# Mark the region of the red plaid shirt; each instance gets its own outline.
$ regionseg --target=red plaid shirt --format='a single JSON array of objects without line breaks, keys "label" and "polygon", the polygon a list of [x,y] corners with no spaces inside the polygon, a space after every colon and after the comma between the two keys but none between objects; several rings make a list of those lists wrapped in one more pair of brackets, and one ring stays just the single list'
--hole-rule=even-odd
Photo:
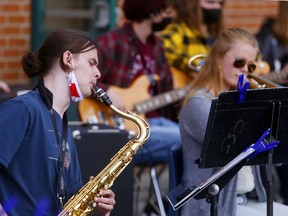
[{"label": "red plaid shirt", "polygon": [[[143,51],[139,45],[140,42],[133,30],[131,24],[125,24],[124,26],[99,36],[96,40],[100,46],[98,49],[99,65],[98,67],[101,73],[101,78],[98,82],[99,87],[106,91],[110,85],[116,86],[124,88],[129,87],[137,77],[143,74],[157,74],[160,79],[155,85],[150,88],[149,92],[152,96],[173,89],[173,78],[167,61],[165,57],[162,42],[160,38],[153,34],[149,37],[148,42],[152,50],[147,49]],[[142,51],[146,55],[151,55],[151,61],[142,61],[143,68],[141,68],[141,64],[139,60],[139,55]],[[139,68],[135,67],[135,61],[140,64]]]}]

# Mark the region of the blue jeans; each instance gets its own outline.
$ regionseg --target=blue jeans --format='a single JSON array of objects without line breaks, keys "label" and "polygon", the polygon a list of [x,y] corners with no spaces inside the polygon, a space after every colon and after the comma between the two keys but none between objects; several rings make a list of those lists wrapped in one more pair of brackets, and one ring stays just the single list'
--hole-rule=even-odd
[{"label": "blue jeans", "polygon": [[150,129],[150,136],[147,141],[143,144],[142,149],[139,150],[139,152],[138,156],[141,157],[139,154],[148,154],[153,153],[153,155],[158,154],[163,154],[161,153],[167,154],[168,149],[173,145],[180,145],[181,143],[181,139],[180,132],[178,124],[170,120],[163,117],[158,117],[154,118],[148,118],[147,121],[149,125]]}]

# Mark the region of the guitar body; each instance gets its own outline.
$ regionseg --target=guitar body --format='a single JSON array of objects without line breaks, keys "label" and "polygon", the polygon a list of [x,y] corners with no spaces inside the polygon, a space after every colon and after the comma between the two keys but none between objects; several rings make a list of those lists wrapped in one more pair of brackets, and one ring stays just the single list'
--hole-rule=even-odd
[{"label": "guitar body", "polygon": [[[111,109],[96,99],[92,98],[85,98],[79,102],[78,109],[80,120],[86,123],[94,123],[103,124],[122,129],[131,130],[136,130],[136,128],[132,122],[115,115]],[[111,90],[117,94],[125,106],[126,110],[133,112],[134,108],[133,107],[136,103],[147,100],[151,97],[148,92],[149,87],[151,83],[147,75],[143,75],[138,78],[127,88],[122,88],[115,86],[110,86]],[[154,80],[158,80],[158,76],[154,75],[153,78]],[[135,114],[139,115],[144,118],[144,114],[137,113]]]},{"label": "guitar body", "polygon": [[[133,111],[133,106],[137,103],[144,100],[151,98],[151,96],[148,92],[150,84],[151,86],[151,81],[147,75],[142,75],[136,79],[128,88],[121,88],[116,86],[112,86],[110,87],[120,98],[125,105],[126,110],[129,111]],[[159,78],[156,74],[155,76],[154,74],[153,79],[157,81]]]},{"label": "guitar body", "polygon": [[172,67],[170,68],[172,73],[173,79],[173,87],[174,89],[181,88],[190,84],[191,84],[191,83],[194,78],[195,77],[193,77],[178,69],[174,67]]},{"label": "guitar body", "polygon": [[[174,89],[151,97],[148,92],[151,84],[151,79],[148,75],[143,75],[138,78],[127,88],[122,88],[115,86],[111,86],[109,87],[119,98],[125,106],[126,110],[136,114],[145,119],[145,115],[144,114],[157,109],[173,103],[178,101],[184,98],[187,93],[190,86],[190,81],[187,81],[187,78],[184,79],[181,84],[178,83],[180,87]],[[80,120],[85,123],[91,123],[108,125],[117,128],[135,131],[137,128],[132,122],[122,118],[118,116],[108,107],[99,101],[93,98],[85,98],[79,102],[78,109]],[[178,70],[175,74],[180,76],[183,75],[182,78],[184,78],[185,74]],[[152,79],[156,81],[160,78],[155,74]],[[188,83],[188,85],[184,84]]]},{"label": "guitar body", "polygon": [[262,84],[266,85],[268,88],[280,86],[277,84],[280,83],[286,80],[287,80],[288,74],[288,69],[287,71],[284,67],[281,71],[277,72],[272,72],[269,64],[267,61],[263,61],[261,60],[260,62],[256,62],[257,66],[256,71],[251,75],[252,77],[254,73],[258,78],[256,80],[256,82],[261,82],[259,83],[260,85]]},{"label": "guitar body", "polygon": [[132,124],[121,117],[116,115],[111,109],[101,102],[99,101],[95,98],[86,98],[79,102],[78,110],[80,119],[80,120],[85,123],[94,124],[99,124],[106,125],[117,128],[121,129],[132,130],[136,130],[133,124]]},{"label": "guitar body", "polygon": [[260,61],[256,61],[256,66],[257,64],[256,70],[253,72],[257,75],[265,75],[269,73],[270,73],[270,66],[268,62],[267,61],[259,60]]}]

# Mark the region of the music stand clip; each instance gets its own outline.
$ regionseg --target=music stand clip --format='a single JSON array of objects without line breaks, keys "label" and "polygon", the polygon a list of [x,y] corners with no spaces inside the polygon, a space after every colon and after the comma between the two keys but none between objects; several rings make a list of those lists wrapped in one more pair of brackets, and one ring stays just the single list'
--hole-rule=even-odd
[{"label": "music stand clip", "polygon": [[257,155],[262,152],[267,151],[274,148],[278,146],[279,142],[280,141],[272,141],[268,143],[269,142],[265,139],[269,134],[271,129],[269,127],[255,144],[253,144],[245,149],[244,152],[249,149],[252,148],[256,149],[255,150],[252,154],[247,157],[247,158],[251,160],[253,158]]},{"label": "music stand clip", "polygon": [[249,87],[250,89],[250,83],[251,82],[247,81],[243,84],[244,80],[244,75],[242,74],[240,74],[238,78],[238,82],[237,89],[239,92],[239,98],[238,96],[237,104],[243,103],[245,98],[245,95],[248,89]]}]

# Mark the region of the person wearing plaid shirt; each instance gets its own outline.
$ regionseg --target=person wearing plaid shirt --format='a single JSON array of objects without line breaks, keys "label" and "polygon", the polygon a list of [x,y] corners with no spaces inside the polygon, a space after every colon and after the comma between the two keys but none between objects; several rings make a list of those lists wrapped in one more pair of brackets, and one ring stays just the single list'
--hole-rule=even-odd
[{"label": "person wearing plaid shirt", "polygon": [[195,75],[195,71],[188,67],[188,60],[193,56],[197,54],[208,54],[210,48],[214,41],[214,40],[222,29],[222,18],[221,20],[223,0],[212,1],[204,0],[168,0],[167,3],[170,6],[167,8],[174,18],[174,21],[163,30],[160,34],[164,44],[165,53],[170,65],[190,75]]},{"label": "person wearing plaid shirt", "polygon": [[[101,72],[101,78],[97,84],[103,89],[111,99],[116,107],[126,112],[125,105],[123,102],[109,86],[115,86],[123,88],[127,88],[142,75],[149,75],[151,85],[147,90],[151,96],[153,96],[173,89],[173,80],[169,65],[165,57],[162,41],[154,32],[154,28],[165,27],[166,17],[164,12],[165,0],[124,0],[123,10],[127,21],[122,27],[112,30],[97,37],[95,41],[99,44],[98,55],[100,60],[99,69]],[[180,145],[181,142],[178,124],[174,117],[178,115],[178,108],[173,105],[169,105],[160,109],[152,111],[146,114],[146,119],[150,127],[151,134],[141,151],[149,152],[166,151],[171,145],[176,144]],[[155,80],[151,75],[158,75],[159,80]]]}]

